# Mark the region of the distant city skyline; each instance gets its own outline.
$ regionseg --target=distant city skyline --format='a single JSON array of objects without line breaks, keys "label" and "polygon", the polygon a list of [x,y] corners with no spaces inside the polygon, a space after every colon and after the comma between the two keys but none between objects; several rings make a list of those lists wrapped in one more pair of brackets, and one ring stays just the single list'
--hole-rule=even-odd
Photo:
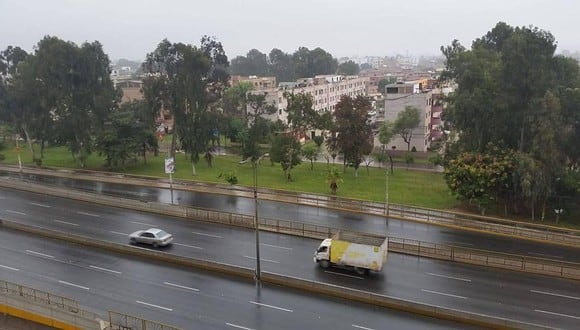
[{"label": "distant city skyline", "polygon": [[575,34],[576,17],[580,10],[580,2],[564,0],[523,0],[474,2],[462,0],[418,0],[411,2],[380,0],[296,0],[290,3],[262,0],[216,0],[202,3],[183,0],[148,1],[126,0],[122,1],[96,0],[75,1],[71,0],[1,0],[0,5],[0,50],[10,45],[19,46],[29,52],[46,34],[77,43],[98,40],[111,59],[143,60],[148,52],[152,52],[162,39],[198,45],[202,35],[214,36],[223,44],[229,58],[244,55],[253,47],[266,54],[273,48],[278,48],[287,53],[292,53],[301,46],[311,48],[321,47],[336,57],[392,56],[397,54],[419,56],[441,56],[439,47],[449,45],[455,38],[469,48],[473,40],[482,36],[494,27],[500,20],[512,26],[534,26],[552,33],[558,43],[557,53],[567,50],[573,53],[580,50],[580,40]]}]

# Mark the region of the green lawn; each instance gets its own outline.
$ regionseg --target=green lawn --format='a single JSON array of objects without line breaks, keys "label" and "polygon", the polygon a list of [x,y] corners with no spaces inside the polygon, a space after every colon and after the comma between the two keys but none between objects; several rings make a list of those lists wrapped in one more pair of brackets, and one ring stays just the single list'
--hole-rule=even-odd
[{"label": "green lawn", "polygon": [[[441,174],[400,169],[395,169],[394,173],[389,176],[389,203],[412,205],[440,209],[454,208],[458,203],[450,194]],[[310,167],[310,162],[306,161],[292,171],[293,181],[288,183],[279,164],[272,165],[266,157],[258,168],[258,187],[322,194],[330,194],[326,178],[328,165],[324,163],[315,163],[312,171]],[[191,164],[184,154],[177,154],[175,179],[226,183],[223,179],[218,178],[220,173],[235,171],[239,181],[238,185],[250,186],[254,184],[251,163],[239,164],[240,157],[232,156],[215,156],[212,168],[203,160],[196,165],[197,175],[193,178]],[[385,168],[369,168],[361,167],[358,177],[354,177],[354,169],[348,168],[343,174],[343,182],[339,183],[338,196],[383,202],[385,198]],[[164,177],[164,162],[165,154],[161,153],[158,157],[149,156],[146,165],[142,160],[137,164],[129,166],[125,169],[125,173]],[[78,164],[73,159],[70,152],[64,147],[46,149],[42,166],[57,167],[78,168]],[[87,169],[102,170],[104,162],[103,158],[94,153],[87,159]],[[4,163],[11,164],[17,164],[17,156],[14,148],[2,150],[5,157]],[[22,148],[21,158],[24,165],[33,165],[30,153],[27,149]],[[342,170],[342,164],[334,165]]]}]

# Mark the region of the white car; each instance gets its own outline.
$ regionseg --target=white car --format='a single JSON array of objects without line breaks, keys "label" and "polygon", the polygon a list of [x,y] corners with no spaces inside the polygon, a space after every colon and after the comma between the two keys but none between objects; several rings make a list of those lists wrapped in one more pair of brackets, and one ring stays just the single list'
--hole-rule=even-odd
[{"label": "white car", "polygon": [[146,230],[140,230],[133,233],[129,235],[129,239],[131,244],[139,243],[152,245],[153,247],[164,246],[171,244],[173,240],[173,236],[163,230],[156,228],[150,228]]}]

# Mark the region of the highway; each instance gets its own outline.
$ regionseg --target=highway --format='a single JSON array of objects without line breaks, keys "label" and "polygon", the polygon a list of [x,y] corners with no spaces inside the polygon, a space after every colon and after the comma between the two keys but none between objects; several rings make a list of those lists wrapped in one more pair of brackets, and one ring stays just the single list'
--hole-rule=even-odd
[{"label": "highway", "polygon": [[252,282],[199,271],[195,271],[99,251],[68,243],[35,237],[14,231],[0,229],[0,239],[3,243],[0,249],[0,279],[43,290],[77,300],[81,305],[105,317],[107,310],[144,317],[148,319],[187,329],[300,329],[382,329],[386,327],[396,329],[464,329],[464,325],[392,310],[371,307],[354,302],[336,299],[328,299],[278,287],[265,285],[258,287]]},{"label": "highway", "polygon": [[[513,238],[450,228],[410,221],[403,221],[396,219],[386,219],[381,216],[368,215],[336,210],[264,200],[260,202],[260,217],[264,217],[322,225],[340,229],[380,234],[402,238],[419,240],[436,243],[488,250],[492,251],[565,261],[580,262],[580,249]],[[112,196],[158,202],[170,203],[171,199],[169,189],[105,183],[93,181],[66,179],[51,176],[23,175],[26,180],[65,187]],[[249,198],[178,190],[174,190],[174,200],[177,204],[208,209],[216,209],[222,211],[250,215],[254,214],[253,200]]]},{"label": "highway", "polygon": [[[439,261],[392,253],[383,272],[365,278],[346,272],[320,269],[312,261],[313,252],[320,241],[297,237],[261,232],[261,265],[263,270],[314,280],[431,304],[538,324],[566,328],[576,328],[580,321],[580,287],[576,281],[516,272]],[[165,251],[174,254],[223,262],[246,267],[255,267],[255,244],[253,231],[125,210],[62,199],[49,196],[5,189],[0,191],[0,216],[21,222],[120,243],[127,243],[127,233],[156,225],[174,234],[176,243]]]}]

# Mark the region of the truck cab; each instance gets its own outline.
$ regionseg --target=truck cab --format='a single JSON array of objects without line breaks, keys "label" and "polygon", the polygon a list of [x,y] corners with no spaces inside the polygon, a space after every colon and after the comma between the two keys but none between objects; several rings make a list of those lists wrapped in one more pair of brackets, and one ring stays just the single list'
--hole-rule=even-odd
[{"label": "truck cab", "polygon": [[319,246],[315,251],[314,256],[314,262],[320,263],[320,264],[323,268],[327,268],[330,264],[330,250],[332,239],[328,238],[323,240]]}]

